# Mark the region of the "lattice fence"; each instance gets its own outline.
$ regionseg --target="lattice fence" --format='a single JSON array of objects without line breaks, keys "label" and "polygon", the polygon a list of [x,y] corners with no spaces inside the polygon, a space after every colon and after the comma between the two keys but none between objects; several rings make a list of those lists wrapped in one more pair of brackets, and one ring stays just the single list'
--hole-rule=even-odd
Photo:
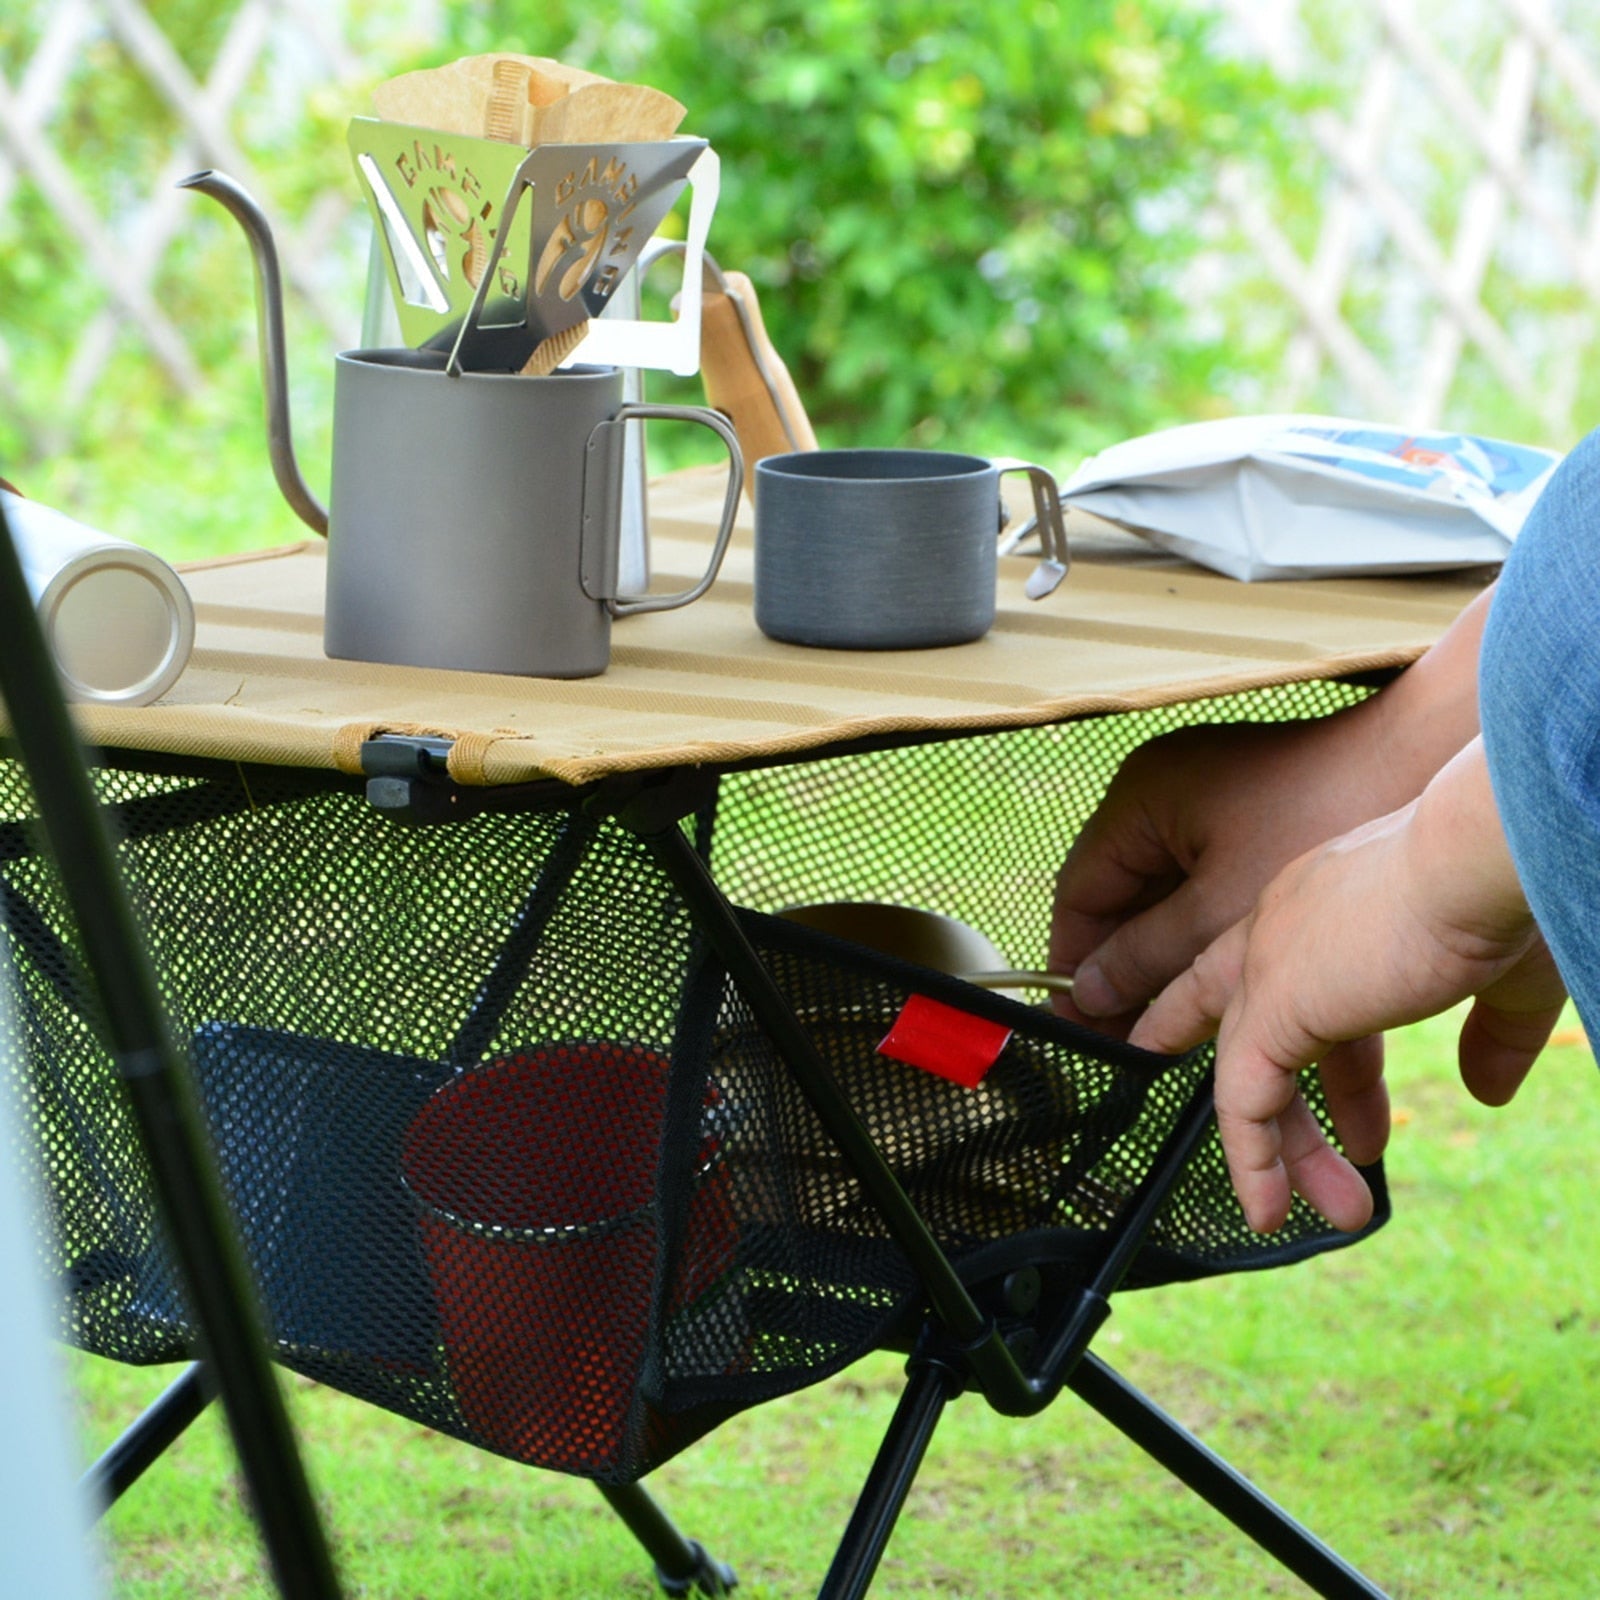
[{"label": "lattice fence", "polygon": [[[1594,0],[1193,0],[1225,12],[1235,48],[1261,53],[1282,77],[1318,92],[1293,180],[1284,184],[1241,162],[1218,176],[1218,228],[1194,297],[1200,315],[1221,319],[1260,356],[1260,392],[1227,397],[1238,409],[1317,408],[1423,425],[1445,422],[1566,444],[1600,416],[1600,380],[1591,377],[1600,331],[1600,45],[1585,20]],[[155,20],[157,0],[11,0],[0,13],[0,294],[6,259],[29,256],[62,281],[47,328],[21,326],[0,303],[0,419],[36,450],[71,444],[72,422],[122,352],[145,350],[180,394],[199,390],[222,355],[210,351],[180,262],[199,204],[172,185],[185,172],[216,165],[247,184],[272,213],[296,310],[330,341],[351,342],[360,311],[367,236],[347,170],[330,154],[321,175],[299,176],[285,132],[319,88],[383,76],[395,39],[425,37],[431,0],[241,0],[205,7],[207,37],[174,42]],[[166,131],[160,148],[119,149],[106,133],[106,93],[135,97]],[[339,143],[331,118],[321,148]]]},{"label": "lattice fence", "polygon": [[[139,0],[52,0],[18,7],[0,25],[9,71],[0,64],[0,236],[7,249],[34,254],[38,271],[58,277],[59,293],[39,298],[53,316],[51,327],[24,327],[0,311],[0,400],[26,444],[58,446],[72,437],[70,424],[125,340],[149,352],[178,393],[193,394],[207,382],[205,361],[195,347],[204,330],[173,316],[170,287],[175,254],[204,211],[175,181],[203,167],[221,168],[250,188],[272,220],[296,309],[342,343],[350,343],[359,321],[366,238],[352,182],[335,180],[290,208],[277,202],[286,182],[272,165],[302,122],[304,105],[320,84],[357,82],[374,74],[370,46],[358,56],[360,32],[378,39],[424,20],[428,7],[404,0],[353,7],[344,0],[247,0],[205,8],[207,38],[175,42]],[[120,147],[101,98],[109,94],[140,108],[142,137],[160,127],[159,146]],[[22,387],[19,368],[48,343],[60,358],[26,362],[50,376]]]},{"label": "lattice fence", "polygon": [[1262,185],[1259,173],[1240,164],[1221,174],[1218,195],[1270,289],[1253,300],[1272,329],[1291,326],[1286,358],[1263,397],[1272,406],[1331,409],[1422,426],[1499,427],[1529,439],[1565,444],[1600,420],[1600,387],[1590,377],[1600,324],[1600,47],[1591,0],[1221,0],[1243,47],[1261,52],[1283,78],[1326,91],[1328,102],[1307,116],[1297,195]]}]

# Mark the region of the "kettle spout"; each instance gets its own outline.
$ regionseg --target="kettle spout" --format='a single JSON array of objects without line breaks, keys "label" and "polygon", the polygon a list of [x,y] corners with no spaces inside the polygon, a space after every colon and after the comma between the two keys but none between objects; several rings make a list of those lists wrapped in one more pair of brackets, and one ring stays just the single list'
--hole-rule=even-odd
[{"label": "kettle spout", "polygon": [[269,452],[275,478],[290,507],[319,535],[328,534],[328,511],[307,487],[294,454],[289,409],[281,276],[276,248],[265,216],[246,190],[222,173],[206,170],[180,180],[178,187],[198,190],[218,201],[240,223],[250,241],[254,262],[260,355],[267,414]]}]

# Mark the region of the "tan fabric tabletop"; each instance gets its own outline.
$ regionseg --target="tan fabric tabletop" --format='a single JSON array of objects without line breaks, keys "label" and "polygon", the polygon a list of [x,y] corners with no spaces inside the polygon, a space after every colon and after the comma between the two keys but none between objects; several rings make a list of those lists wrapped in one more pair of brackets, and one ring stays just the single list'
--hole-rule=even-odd
[{"label": "tan fabric tabletop", "polygon": [[[327,660],[320,639],[325,559],[320,541],[184,569],[197,608],[197,644],[187,670],[164,700],[148,708],[79,708],[83,734],[98,744],[184,755],[358,771],[360,741],[380,730],[439,733],[455,740],[450,770],[461,782],[499,784],[551,777],[574,785],[627,770],[790,757],[866,738],[1000,729],[1203,698],[1234,690],[1403,665],[1429,646],[1490,573],[1245,585],[1195,568],[1091,519],[1072,517],[1074,565],[1067,582],[1041,603],[1023,598],[1030,559],[1003,559],[998,624],[982,641],[940,650],[858,654],[775,644],[757,631],[751,609],[752,546],[747,506],[721,576],[709,596],[683,610],[627,618],[614,625],[611,668],[600,677],[563,682]],[[721,469],[690,469],[653,485],[653,565],[662,584],[680,587],[701,571],[723,493]]]}]

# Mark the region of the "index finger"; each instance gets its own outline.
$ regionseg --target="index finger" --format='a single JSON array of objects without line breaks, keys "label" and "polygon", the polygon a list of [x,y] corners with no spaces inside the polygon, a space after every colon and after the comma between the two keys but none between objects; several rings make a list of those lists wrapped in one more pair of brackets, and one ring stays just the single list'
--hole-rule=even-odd
[{"label": "index finger", "polygon": [[1362,1227],[1372,1214],[1371,1194],[1351,1164],[1331,1146],[1298,1091],[1299,1069],[1315,1057],[1315,1050],[1302,1062],[1282,1043],[1258,1037],[1266,1023],[1250,1005],[1244,977],[1244,961],[1255,917],[1234,924],[1157,996],[1130,1034],[1131,1043],[1163,1053],[1176,1054],[1217,1035],[1216,1116],[1232,1183],[1251,1228],[1262,1233],[1276,1230],[1286,1219],[1296,1192],[1338,1228]]},{"label": "index finger", "polygon": [[1300,1072],[1330,1051],[1296,1029],[1275,1035],[1261,1005],[1252,1006],[1249,990],[1242,985],[1220,1026],[1217,1048],[1215,1111],[1231,1179],[1250,1227],[1257,1232],[1273,1232],[1286,1221],[1294,1193],[1300,1195],[1334,1226],[1350,1232],[1369,1221],[1373,1207],[1371,1192],[1348,1159],[1334,1148],[1300,1092]]},{"label": "index finger", "polygon": [[[1225,1045],[1219,1037],[1215,1093],[1215,1114],[1231,1182],[1252,1231],[1274,1232],[1288,1217],[1293,1195],[1279,1119],[1296,1099],[1296,1079],[1243,1040]],[[1192,1048],[1217,1035],[1240,990],[1244,952],[1248,942],[1248,922],[1240,922],[1225,933],[1157,996],[1130,1034],[1131,1044],[1172,1055]]]},{"label": "index finger", "polygon": [[1269,1114],[1259,1105],[1255,1115],[1237,1105],[1232,1094],[1224,1091],[1225,1074],[1219,1057],[1217,1117],[1231,1180],[1250,1228],[1258,1232],[1275,1232],[1288,1218],[1294,1194],[1299,1194],[1336,1228],[1355,1232],[1369,1221],[1373,1212],[1372,1192],[1350,1162],[1332,1146],[1300,1092],[1297,1078],[1270,1066],[1275,1082],[1264,1071],[1257,1080],[1261,1086],[1272,1085],[1269,1094],[1276,1107]]},{"label": "index finger", "polygon": [[1246,918],[1230,927],[1202,951],[1187,968],[1168,983],[1145,1010],[1128,1037],[1131,1044],[1163,1054],[1176,1054],[1194,1047],[1214,1036],[1241,981],[1244,955],[1252,919]]}]

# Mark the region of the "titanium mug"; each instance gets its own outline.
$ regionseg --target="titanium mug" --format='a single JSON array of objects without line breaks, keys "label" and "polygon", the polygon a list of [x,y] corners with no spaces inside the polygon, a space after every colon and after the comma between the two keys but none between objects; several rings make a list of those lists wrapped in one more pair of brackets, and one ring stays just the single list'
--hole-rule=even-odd
[{"label": "titanium mug", "polygon": [[[400,348],[346,352],[337,356],[325,636],[326,654],[335,658],[552,678],[601,674],[609,663],[611,618],[684,606],[706,593],[721,568],[743,485],[742,453],[727,419],[707,408],[625,403],[620,368],[576,366],[541,378],[501,372],[446,373],[446,352]],[[727,494],[709,565],[696,584],[671,594],[623,594],[618,578],[627,422],[646,417],[697,422],[719,434],[730,456]]]},{"label": "titanium mug", "polygon": [[754,615],[760,630],[775,640],[809,646],[862,650],[934,648],[982,638],[995,621],[1002,473],[1024,470],[1029,477],[1044,555],[1027,586],[1028,597],[1041,600],[1065,577],[1069,559],[1057,484],[1047,469],[1023,461],[932,450],[871,448],[816,451],[766,457],[755,465]]}]

